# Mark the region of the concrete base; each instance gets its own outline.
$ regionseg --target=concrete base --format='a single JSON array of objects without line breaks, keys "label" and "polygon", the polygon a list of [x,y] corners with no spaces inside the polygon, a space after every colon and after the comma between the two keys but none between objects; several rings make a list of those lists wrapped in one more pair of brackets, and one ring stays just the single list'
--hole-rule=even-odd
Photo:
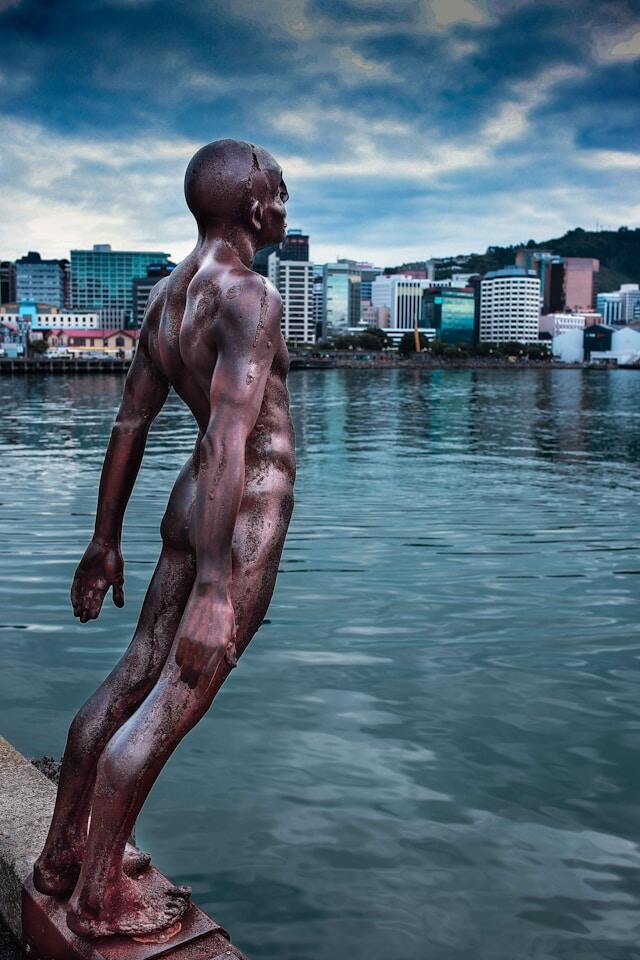
[{"label": "concrete base", "polygon": [[[171,960],[245,960],[242,954],[229,943],[228,934],[195,905],[190,908],[174,937],[163,944],[143,945],[127,938],[111,937],[91,942],[74,936],[66,926],[64,901],[40,895],[34,890],[31,880],[33,864],[44,846],[55,802],[56,786],[10,745],[4,738],[0,737],[0,917],[18,941],[25,944],[27,955],[34,960],[149,960],[161,956]],[[158,875],[152,867],[148,876]]]},{"label": "concrete base", "polygon": [[10,930],[18,940],[22,939],[21,905],[23,884],[31,874],[34,862],[44,845],[56,798],[56,787],[4,739],[0,736],[0,915]]}]

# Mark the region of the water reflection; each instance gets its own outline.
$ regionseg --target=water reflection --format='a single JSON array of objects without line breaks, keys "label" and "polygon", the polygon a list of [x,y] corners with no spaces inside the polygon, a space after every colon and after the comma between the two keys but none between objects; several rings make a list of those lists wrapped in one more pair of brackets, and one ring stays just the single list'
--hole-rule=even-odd
[{"label": "water reflection", "polygon": [[[141,839],[176,881],[192,882],[197,899],[232,928],[239,943],[252,958],[387,960],[522,960],[526,958],[635,960],[639,955],[638,666],[639,377],[632,371],[296,371],[290,381],[300,467],[296,509],[274,603],[252,649],[209,715],[180,748],[155,789],[139,827]],[[72,620],[67,600],[70,579],[92,525],[98,471],[123,381],[108,376],[0,381],[4,415],[0,430],[1,713],[2,732],[26,752],[60,753],[70,716],[128,643],[159,547],[158,525],[173,478],[192,447],[196,429],[173,397],[154,427],[126,525],[126,607],[84,627]]]}]

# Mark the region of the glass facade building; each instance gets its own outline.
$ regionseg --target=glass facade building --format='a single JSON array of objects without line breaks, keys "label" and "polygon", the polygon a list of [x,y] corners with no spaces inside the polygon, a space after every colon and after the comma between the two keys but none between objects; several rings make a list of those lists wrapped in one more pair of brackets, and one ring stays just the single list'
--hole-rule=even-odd
[{"label": "glass facade building", "polygon": [[94,245],[93,250],[71,250],[71,302],[74,309],[100,310],[104,327],[113,329],[131,324],[133,318],[133,281],[138,278],[146,278],[148,268],[153,265],[160,265],[169,263],[169,254],[159,251],[113,251],[108,244]]},{"label": "glass facade building", "polygon": [[449,344],[462,344],[475,345],[478,339],[476,319],[475,298],[473,291],[469,290],[441,288],[424,290],[422,298],[421,326],[435,329],[436,339]]}]

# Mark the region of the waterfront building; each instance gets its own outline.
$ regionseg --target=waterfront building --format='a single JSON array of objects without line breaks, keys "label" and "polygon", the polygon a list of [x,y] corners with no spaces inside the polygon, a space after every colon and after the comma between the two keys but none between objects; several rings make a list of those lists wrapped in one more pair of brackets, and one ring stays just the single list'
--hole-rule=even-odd
[{"label": "waterfront building", "polygon": [[540,281],[535,271],[516,266],[487,273],[481,282],[480,289],[479,340],[486,342],[502,343],[511,341],[526,343],[536,342],[539,338],[540,296]]},{"label": "waterfront building", "polygon": [[628,324],[640,321],[640,284],[623,284],[618,291],[597,294],[597,309],[602,316],[605,323],[616,325]]},{"label": "waterfront building", "polygon": [[565,306],[564,284],[565,268],[563,258],[547,250],[526,248],[517,251],[515,265],[526,270],[534,270],[540,281],[540,296],[542,313],[546,314],[563,311]]},{"label": "waterfront building", "polygon": [[65,261],[54,259],[43,259],[38,251],[30,251],[26,255],[15,261],[15,300],[49,303],[57,307],[64,307],[67,302],[66,293],[66,280]]},{"label": "waterfront building", "polygon": [[415,279],[403,274],[395,275],[378,276],[372,283],[372,303],[374,307],[386,307],[389,311],[389,328],[405,331],[421,325],[422,317],[422,296],[424,291],[432,286],[432,281],[425,279]]},{"label": "waterfront building", "polygon": [[563,309],[576,311],[593,309],[595,301],[595,288],[596,274],[599,270],[600,263],[596,258],[564,257],[563,300]]},{"label": "waterfront building", "polygon": [[146,277],[134,279],[132,294],[133,298],[132,317],[132,327],[141,328],[150,293],[154,286],[163,278],[169,275],[175,266],[173,262],[168,261],[148,265]]},{"label": "waterfront building", "polygon": [[340,259],[334,263],[328,263],[323,266],[324,301],[323,308],[323,336],[335,336],[346,332],[347,328],[357,326],[361,317],[361,277],[356,261]]},{"label": "waterfront building", "polygon": [[0,304],[11,303],[15,302],[16,298],[16,272],[15,263],[11,261],[0,261]]},{"label": "waterfront building", "polygon": [[128,325],[133,320],[133,280],[147,277],[147,268],[154,264],[165,264],[169,262],[169,254],[159,251],[114,251],[109,244],[95,244],[92,250],[71,250],[71,301],[74,309],[100,311],[104,328],[112,329]]},{"label": "waterfront building", "polygon": [[425,289],[422,294],[421,315],[421,328],[434,328],[436,339],[449,344],[467,344],[472,346],[477,343],[475,297],[472,289],[440,288]]},{"label": "waterfront building", "polygon": [[584,330],[580,328],[575,328],[560,333],[553,337],[551,346],[553,356],[557,359],[565,363],[582,363],[584,359]]},{"label": "waterfront building", "polygon": [[29,301],[23,301],[19,303],[5,304],[0,307],[0,320],[13,324],[26,323],[31,330],[47,331],[55,328],[66,329],[97,329],[101,323],[99,311],[73,311],[50,304],[36,303]]},{"label": "waterfront building", "polygon": [[100,328],[91,330],[81,329],[64,329],[60,328],[51,331],[47,338],[47,346],[54,348],[61,348],[77,356],[89,354],[104,355],[117,359],[131,359],[135,351],[139,336],[139,330],[135,329],[126,330],[122,329]]},{"label": "waterfront building", "polygon": [[324,286],[322,272],[322,268],[318,265],[314,265],[312,282],[313,286],[313,321],[316,339],[320,339],[323,337],[324,319]]},{"label": "waterfront building", "polygon": [[314,293],[313,264],[308,261],[290,260],[281,260],[279,252],[273,251],[270,255],[268,261],[269,279],[279,292],[282,298],[283,308],[281,326],[284,338],[295,343],[307,343],[316,341],[316,329],[314,319]]},{"label": "waterfront building", "polygon": [[588,311],[580,312],[564,312],[547,314],[540,317],[539,328],[540,333],[549,335],[553,337],[572,329],[579,329],[583,330],[587,327],[592,325],[601,323],[604,319],[600,313]]}]

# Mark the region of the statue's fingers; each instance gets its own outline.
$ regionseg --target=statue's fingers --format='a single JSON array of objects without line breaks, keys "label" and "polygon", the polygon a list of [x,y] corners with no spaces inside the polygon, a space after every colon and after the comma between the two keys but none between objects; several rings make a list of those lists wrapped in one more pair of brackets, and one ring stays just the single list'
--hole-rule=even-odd
[{"label": "statue's fingers", "polygon": [[121,580],[114,584],[112,590],[112,595],[114,604],[121,609],[124,605],[125,601],[124,596],[123,581]]}]

